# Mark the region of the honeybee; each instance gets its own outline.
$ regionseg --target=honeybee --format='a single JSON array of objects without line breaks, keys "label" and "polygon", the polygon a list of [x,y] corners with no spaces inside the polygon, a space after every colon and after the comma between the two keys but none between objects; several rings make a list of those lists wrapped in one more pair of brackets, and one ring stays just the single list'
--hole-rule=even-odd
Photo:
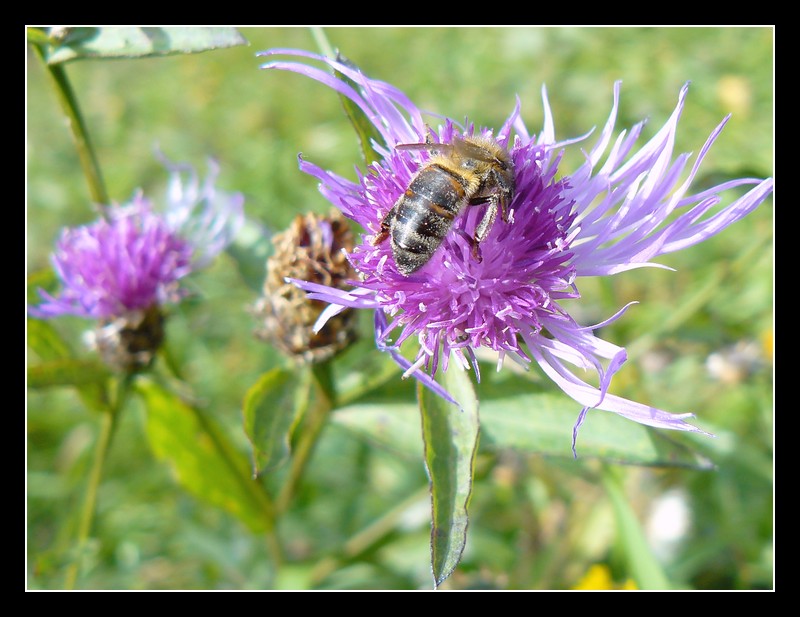
[{"label": "honeybee", "polygon": [[461,211],[468,206],[486,205],[486,211],[476,228],[475,235],[471,240],[473,256],[480,261],[479,243],[486,238],[496,218],[499,209],[503,221],[508,222],[508,207],[515,193],[515,173],[509,152],[491,137],[472,136],[468,137],[455,136],[450,143],[433,143],[429,134],[424,143],[400,144],[395,147],[402,150],[428,150],[433,155],[413,177],[407,188],[381,222],[381,229],[372,242],[375,246],[389,237],[398,272],[408,277],[427,263],[440,245]]}]

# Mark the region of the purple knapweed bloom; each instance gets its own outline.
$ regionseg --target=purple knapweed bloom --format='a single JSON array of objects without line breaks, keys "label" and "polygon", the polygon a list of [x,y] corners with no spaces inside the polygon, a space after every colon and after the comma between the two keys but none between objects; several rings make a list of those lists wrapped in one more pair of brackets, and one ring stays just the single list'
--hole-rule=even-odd
[{"label": "purple knapweed bloom", "polygon": [[[166,163],[171,172],[165,207],[159,211],[138,191],[127,204],[110,206],[104,210],[104,217],[89,225],[64,229],[51,258],[54,269],[62,284],[61,293],[57,298],[40,289],[44,302],[28,310],[34,317],[49,318],[68,314],[108,321],[128,312],[179,301],[183,294],[179,284],[182,278],[206,264],[227,246],[243,222],[243,195],[215,191],[214,182],[218,169],[215,163],[211,163],[209,176],[201,188],[193,168]],[[189,181],[183,183],[181,177],[183,170],[190,173]]]},{"label": "purple knapweed bloom", "polygon": [[[688,192],[701,162],[729,118],[725,118],[709,136],[686,175],[689,153],[672,157],[675,135],[689,85],[682,87],[676,108],[665,125],[646,143],[635,149],[644,121],[613,138],[620,86],[615,83],[610,117],[579,168],[568,175],[560,167],[564,148],[587,137],[557,142],[552,113],[543,87],[544,125],[539,135],[531,135],[519,115],[519,102],[499,131],[458,126],[449,118],[435,131],[426,127],[419,109],[396,87],[368,78],[347,65],[302,50],[274,49],[261,55],[289,55],[322,61],[354,82],[355,87],[321,69],[299,62],[272,61],[262,68],[289,70],[313,78],[352,100],[375,126],[384,143],[372,145],[379,157],[355,183],[300,159],[300,169],[320,180],[320,192],[346,215],[369,232],[348,256],[360,278],[349,291],[294,280],[310,297],[331,303],[315,327],[346,307],[374,309],[377,347],[390,353],[406,371],[452,402],[452,398],[431,378],[439,367],[446,371],[451,357],[464,367],[472,365],[479,379],[475,350],[483,346],[498,353],[498,370],[506,355],[526,366],[533,360],[567,394],[583,406],[573,432],[573,450],[578,428],[589,409],[603,409],[652,427],[703,432],[685,421],[692,413],[674,414],[610,394],[609,383],[626,359],[625,349],[596,337],[592,331],[621,317],[627,305],[599,325],[580,325],[560,304],[561,300],[579,298],[578,277],[610,275],[640,267],[664,267],[651,260],[703,241],[752,212],[773,190],[773,179],[735,179],[697,193]],[[454,222],[443,242],[424,267],[406,277],[396,268],[389,241],[374,243],[384,218],[430,155],[427,151],[396,149],[397,144],[452,141],[455,136],[490,136],[509,151],[516,175],[516,188],[506,222],[498,217],[475,257],[472,240],[485,208],[468,206]],[[746,184],[754,187],[719,210],[720,193]],[[413,362],[400,355],[399,345],[414,336],[420,348]],[[591,385],[576,376],[570,366],[597,374],[597,385]]]},{"label": "purple knapweed bloom", "polygon": [[36,317],[47,318],[70,314],[86,318],[107,319],[135,310],[177,301],[179,297],[179,280],[191,272],[192,246],[171,229],[163,217],[153,212],[150,202],[139,193],[126,205],[107,208],[107,217],[85,226],[64,229],[51,258],[54,269],[62,284],[61,294],[57,298],[40,289],[43,303],[29,310]]}]

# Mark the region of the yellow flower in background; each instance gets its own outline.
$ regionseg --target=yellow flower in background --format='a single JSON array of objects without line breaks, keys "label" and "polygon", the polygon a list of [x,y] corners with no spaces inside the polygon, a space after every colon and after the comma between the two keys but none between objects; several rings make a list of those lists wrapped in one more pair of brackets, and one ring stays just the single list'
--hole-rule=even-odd
[{"label": "yellow flower in background", "polygon": [[586,573],[581,579],[573,588],[575,590],[633,590],[637,589],[635,584],[630,578],[621,584],[615,584],[611,576],[610,568],[604,564],[595,564],[588,569]]}]

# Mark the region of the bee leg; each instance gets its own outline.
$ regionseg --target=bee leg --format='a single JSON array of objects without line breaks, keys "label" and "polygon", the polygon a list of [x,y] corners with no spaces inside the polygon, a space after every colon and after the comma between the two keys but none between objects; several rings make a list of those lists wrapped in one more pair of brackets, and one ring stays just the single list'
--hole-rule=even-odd
[{"label": "bee leg", "polygon": [[461,229],[457,229],[453,231],[466,240],[470,244],[471,248],[472,257],[478,262],[482,262],[482,257],[479,246],[478,242],[475,238],[471,236]]},{"label": "bee leg", "polygon": [[513,196],[513,186],[508,186],[506,181],[502,180],[498,174],[493,175],[495,185],[499,187],[499,191],[492,195],[492,199],[497,207],[499,205],[501,220],[505,223],[509,223],[509,206]]},{"label": "bee leg", "polygon": [[391,224],[395,217],[398,206],[394,205],[381,222],[381,229],[375,236],[372,241],[372,245],[375,246],[383,242],[389,235],[391,231]]},{"label": "bee leg", "polygon": [[496,218],[499,200],[494,194],[487,196],[482,196],[474,198],[468,202],[468,206],[478,206],[488,204],[486,211],[477,226],[474,238],[467,238],[471,241],[472,247],[472,255],[478,262],[482,261],[479,245],[485,238],[488,234]]},{"label": "bee leg", "polygon": [[475,243],[477,244],[484,240],[488,234],[496,218],[498,207],[497,198],[489,198],[489,204],[483,217],[476,228],[475,237]]},{"label": "bee leg", "polygon": [[500,211],[501,219],[504,223],[509,223],[507,202],[504,200],[499,200],[499,206]]}]

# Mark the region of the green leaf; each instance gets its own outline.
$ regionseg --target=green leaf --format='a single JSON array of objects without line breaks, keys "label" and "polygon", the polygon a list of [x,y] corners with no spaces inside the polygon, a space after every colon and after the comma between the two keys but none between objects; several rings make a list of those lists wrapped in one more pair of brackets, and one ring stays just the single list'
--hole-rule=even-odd
[{"label": "green leaf", "polygon": [[467,508],[472,489],[474,462],[479,434],[478,403],[468,374],[454,366],[443,375],[444,387],[462,405],[460,409],[418,384],[418,396],[421,413],[425,448],[425,460],[431,484],[432,510],[431,556],[435,587],[439,586],[453,571],[459,562],[465,546],[468,521]]},{"label": "green leaf", "polygon": [[332,421],[378,445],[386,448],[406,458],[418,460],[423,454],[418,411],[413,404],[395,403],[363,403],[338,408],[332,416]]},{"label": "green leaf", "polygon": [[[367,165],[381,158],[372,146],[372,141],[385,146],[382,136],[360,107],[349,98],[340,93],[340,98],[344,111],[354,128],[361,145],[362,155]],[[357,91],[362,90],[357,83],[338,71],[334,71],[334,75]],[[355,70],[360,71],[358,67],[345,57],[337,53],[337,61]]]},{"label": "green leaf", "polygon": [[215,424],[199,409],[190,405],[152,381],[140,378],[136,383],[147,409],[146,434],[151,447],[158,458],[169,463],[179,483],[195,496],[211,504],[222,508],[237,517],[254,533],[272,529],[273,517],[271,503],[260,484],[251,477],[247,457],[233,447]]},{"label": "green leaf", "polygon": [[105,365],[97,361],[89,360],[82,360],[67,358],[42,363],[28,367],[28,386],[35,388],[70,385],[74,386],[97,385],[105,384],[110,375]]},{"label": "green leaf", "polygon": [[605,465],[602,471],[602,479],[611,503],[617,527],[618,535],[627,564],[627,570],[631,572],[638,588],[645,590],[670,590],[669,580],[652,551],[648,543],[644,532],[633,510],[625,497],[619,470]]},{"label": "green leaf", "polygon": [[291,370],[280,366],[264,374],[247,392],[244,401],[244,425],[245,431],[253,446],[253,474],[257,475],[260,471],[273,469],[283,463],[288,458],[290,450],[290,437],[299,419],[308,406],[310,385],[310,373],[308,369]]},{"label": "green leaf", "polygon": [[[532,393],[498,398],[484,398],[481,402],[481,421],[484,446],[491,448],[508,448],[539,454],[572,457],[572,430],[580,410],[575,402],[564,395],[549,393]],[[590,411],[580,430],[577,442],[578,455],[582,458],[597,458],[612,462],[653,466],[681,467],[702,470],[713,469],[713,464],[705,457],[677,441],[665,431],[651,429],[608,412],[596,410]]]},{"label": "green leaf", "polygon": [[212,28],[208,27],[106,27],[96,28],[78,27],[76,28],[51,29],[49,38],[51,45],[45,56],[48,64],[55,64],[77,59],[94,58],[130,58],[192,53],[246,44],[248,43],[235,28],[225,27]]},{"label": "green leaf", "polygon": [[49,322],[33,318],[27,319],[27,342],[28,346],[41,360],[46,361],[61,359],[67,359],[72,357],[72,353],[70,348],[57,331]]},{"label": "green leaf", "polygon": [[27,321],[27,339],[28,347],[39,358],[40,362],[31,364],[28,368],[28,385],[32,387],[74,386],[87,408],[95,410],[108,410],[108,394],[107,387],[109,374],[105,367],[97,362],[76,359],[71,348],[50,323],[30,317]]}]

